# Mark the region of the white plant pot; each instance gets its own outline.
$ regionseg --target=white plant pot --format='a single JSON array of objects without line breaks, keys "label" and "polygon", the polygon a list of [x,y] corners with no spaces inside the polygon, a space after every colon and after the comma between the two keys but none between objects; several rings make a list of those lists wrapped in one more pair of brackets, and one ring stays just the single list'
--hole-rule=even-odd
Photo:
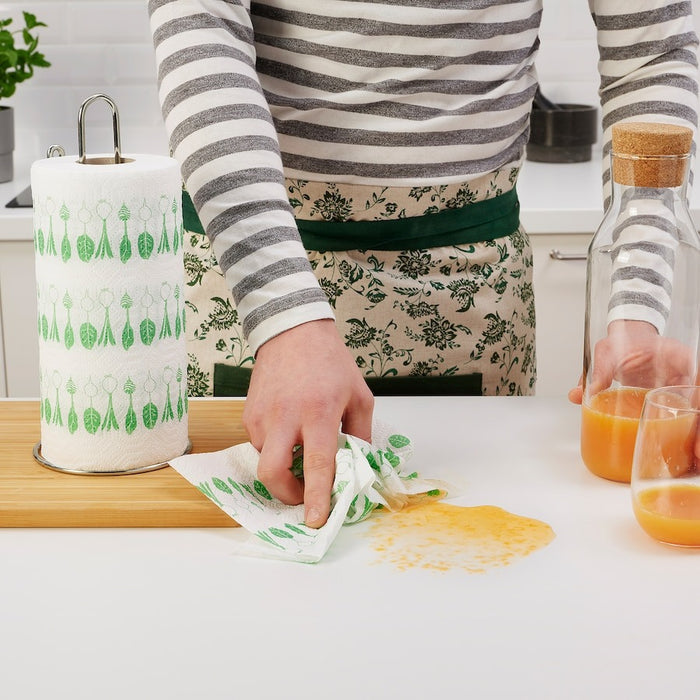
[{"label": "white plant pot", "polygon": [[0,106],[0,182],[5,182],[13,180],[13,152],[15,143],[14,134],[14,111],[12,107]]}]

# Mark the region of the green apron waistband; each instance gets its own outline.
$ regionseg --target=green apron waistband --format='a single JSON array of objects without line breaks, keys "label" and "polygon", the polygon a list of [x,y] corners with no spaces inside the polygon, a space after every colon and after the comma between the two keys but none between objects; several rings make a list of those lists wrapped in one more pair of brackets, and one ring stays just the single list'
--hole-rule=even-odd
[{"label": "green apron waistband", "polygon": [[[467,375],[438,376],[363,377],[374,396],[408,396],[459,395],[480,396],[482,392],[482,376],[479,372]],[[246,397],[248,390],[252,372],[250,367],[233,366],[217,363],[214,365],[213,384],[213,395],[219,397]]]},{"label": "green apron waistband", "polygon": [[[455,209],[448,209],[424,216],[374,221],[349,221],[345,222],[296,220],[306,250],[325,251],[358,250],[413,250],[452,245],[462,245],[492,240],[513,234],[519,227],[519,204],[516,188],[505,193]],[[204,230],[188,193],[183,189],[183,225],[185,230],[203,234]]]},{"label": "green apron waistband", "polygon": [[415,250],[488,241],[515,233],[519,226],[519,201],[514,188],[504,194],[454,209],[448,209],[432,214],[415,217],[369,221],[328,222],[296,219],[304,246],[307,250],[324,251],[363,250]]}]

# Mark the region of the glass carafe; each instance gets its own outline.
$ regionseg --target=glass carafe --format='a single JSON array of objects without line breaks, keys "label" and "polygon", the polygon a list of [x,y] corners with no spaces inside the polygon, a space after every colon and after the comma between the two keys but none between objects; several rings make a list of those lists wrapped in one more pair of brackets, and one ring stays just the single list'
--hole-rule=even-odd
[{"label": "glass carafe", "polygon": [[700,238],[694,226],[687,207],[687,184],[693,131],[685,127],[650,123],[629,123],[613,126],[611,162],[612,200],[588,250],[581,436],[581,455],[588,469],[596,475],[616,481],[629,482],[636,435],[645,394],[651,387],[696,383],[700,329]]}]

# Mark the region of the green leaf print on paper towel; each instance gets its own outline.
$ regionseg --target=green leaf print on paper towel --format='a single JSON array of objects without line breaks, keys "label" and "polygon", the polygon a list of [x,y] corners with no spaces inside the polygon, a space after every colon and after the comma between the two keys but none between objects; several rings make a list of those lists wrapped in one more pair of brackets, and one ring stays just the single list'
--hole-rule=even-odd
[{"label": "green leaf print on paper towel", "polygon": [[35,250],[39,252],[40,256],[44,254],[44,235],[43,231],[40,226],[35,232],[34,243]]},{"label": "green leaf print on paper towel", "polygon": [[122,345],[124,350],[128,350],[134,343],[134,330],[131,324],[129,311],[133,305],[133,302],[130,296],[125,292],[120,301],[120,305],[125,311],[125,323],[122,332]]},{"label": "green leaf print on paper towel", "polygon": [[394,434],[388,437],[388,441],[391,446],[397,449],[400,449],[409,445],[411,441],[408,437],[398,434]]},{"label": "green leaf print on paper towel", "polygon": [[114,297],[113,293],[108,289],[102,289],[98,297],[99,304],[104,308],[104,319],[103,324],[98,341],[98,345],[105,346],[110,345],[115,346],[116,342],[111,326],[109,311],[109,307],[112,305]]},{"label": "green leaf print on paper towel", "polygon": [[119,430],[119,426],[116,417],[113,406],[113,394],[117,387],[117,382],[112,375],[107,375],[102,382],[102,386],[108,397],[108,404],[106,413],[101,425],[101,430]]},{"label": "green leaf print on paper towel", "polygon": [[166,386],[166,399],[161,419],[163,423],[174,419],[174,415],[171,398],[171,384],[173,377],[173,372],[170,367],[166,367],[163,372],[163,381]]},{"label": "green leaf print on paper towel", "polygon": [[139,233],[137,244],[140,257],[144,259],[150,258],[154,247],[154,240],[152,235],[148,231],[145,224],[150,220],[152,213],[151,209],[146,204],[144,199],[144,203],[139,211],[139,216],[144,224],[144,229],[140,235]]},{"label": "green leaf print on paper towel", "polygon": [[70,217],[70,212],[64,203],[59,210],[59,216],[64,223],[64,230],[61,245],[61,256],[64,263],[71,259],[72,250],[68,234],[67,223]]},{"label": "green leaf print on paper towel", "polygon": [[176,284],[174,294],[176,300],[175,323],[175,336],[178,340],[183,331],[183,325],[180,313],[180,296],[181,294],[179,285]]},{"label": "green leaf print on paper towel", "polygon": [[223,508],[223,503],[218,499],[210,485],[206,482],[202,482],[196,486],[203,494],[213,501],[219,506]]},{"label": "green leaf print on paper towel", "polygon": [[158,409],[152,399],[152,395],[156,388],[156,384],[149,373],[148,378],[145,383],[144,389],[148,395],[149,401],[144,406],[142,410],[142,415],[144,426],[149,429],[153,429],[157,423],[158,417]]},{"label": "green leaf print on paper towel", "polygon": [[159,335],[159,339],[163,339],[168,337],[172,337],[172,331],[168,311],[168,300],[172,292],[172,288],[166,281],[161,284],[160,296],[164,303],[163,318]]},{"label": "green leaf print on paper towel", "polygon": [[176,380],[178,384],[178,398],[176,411],[177,411],[178,420],[181,420],[184,414],[185,408],[185,403],[183,399],[182,390],[182,384],[183,374],[182,369],[178,368],[176,375]]},{"label": "green leaf print on paper towel", "polygon": [[58,342],[60,342],[60,337],[58,329],[57,316],[57,309],[56,309],[58,298],[58,291],[54,285],[49,286],[49,299],[52,306],[52,318],[50,328],[48,332],[48,339]]},{"label": "green leaf print on paper towel", "polygon": [[52,424],[62,427],[63,425],[62,411],[61,411],[59,391],[62,383],[61,377],[59,371],[54,371],[52,375],[52,382],[55,392],[54,396],[55,400],[52,419]]},{"label": "green leaf print on paper towel", "polygon": [[81,324],[79,332],[80,334],[81,343],[85,349],[92,349],[97,341],[98,337],[98,333],[96,328],[90,321],[90,313],[94,308],[94,303],[86,291],[85,295],[81,301],[81,306],[85,312],[86,316],[86,321]]},{"label": "green leaf print on paper towel", "polygon": [[167,233],[166,216],[170,207],[168,199],[165,195],[161,195],[159,202],[159,208],[161,212],[162,222],[162,229],[157,252],[160,253],[170,252],[171,250]]},{"label": "green leaf print on paper towel", "polygon": [[141,322],[139,327],[141,340],[144,345],[150,345],[154,340],[156,333],[156,324],[149,318],[150,309],[155,300],[147,289],[141,301],[141,305],[145,310],[145,318]]},{"label": "green leaf print on paper towel", "polygon": [[95,246],[94,242],[87,232],[87,225],[92,217],[92,216],[83,203],[83,205],[78,213],[78,217],[83,225],[83,233],[77,238],[76,245],[79,258],[84,262],[89,262],[92,258],[95,251]]},{"label": "green leaf print on paper towel", "polygon": [[74,402],[74,396],[77,391],[77,388],[71,377],[66,384],[66,390],[70,397],[70,407],[68,415],[68,428],[71,435],[76,432],[79,426],[79,421]]},{"label": "green leaf print on paper towel", "polygon": [[53,228],[53,215],[55,212],[56,205],[53,199],[49,197],[46,202],[46,210],[49,216],[49,233],[46,245],[46,254],[52,256],[57,256],[57,252]]},{"label": "green leaf print on paper towel", "polygon": [[85,409],[83,416],[83,423],[87,432],[94,435],[100,427],[101,423],[101,417],[99,413],[93,406],[93,401],[99,390],[97,386],[90,380],[89,381],[85,388],[84,393],[89,397],[89,407]]},{"label": "green leaf print on paper towel", "polygon": [[256,479],[254,482],[254,489],[257,494],[269,501],[272,501],[272,496],[262,482]]},{"label": "green leaf print on paper towel", "polygon": [[178,209],[177,198],[174,197],[172,201],[171,207],[171,211],[173,215],[173,253],[176,254],[178,250],[182,245],[183,241],[181,238],[182,234],[182,230],[178,231],[177,223],[178,223],[177,215]]},{"label": "green leaf print on paper towel", "polygon": [[132,257],[132,246],[128,234],[127,222],[129,221],[131,214],[129,208],[123,203],[118,212],[118,218],[123,222],[124,228],[122,237],[120,241],[119,252],[120,250],[120,259],[122,263],[126,263]]},{"label": "green leaf print on paper towel", "polygon": [[221,491],[230,495],[233,493],[230,487],[221,479],[217,477],[212,477],[212,482],[217,489]]},{"label": "green leaf print on paper towel", "polygon": [[95,255],[96,258],[104,259],[107,258],[112,259],[113,255],[107,232],[107,220],[112,210],[112,205],[105,200],[100,200],[97,205],[96,210],[98,216],[102,222],[102,226],[101,235],[97,247]]},{"label": "green leaf print on paper towel", "polygon": [[137,416],[133,406],[133,395],[135,391],[135,383],[128,377],[123,388],[125,393],[129,396],[129,404],[125,418],[125,429],[128,435],[134,432],[137,426]]}]

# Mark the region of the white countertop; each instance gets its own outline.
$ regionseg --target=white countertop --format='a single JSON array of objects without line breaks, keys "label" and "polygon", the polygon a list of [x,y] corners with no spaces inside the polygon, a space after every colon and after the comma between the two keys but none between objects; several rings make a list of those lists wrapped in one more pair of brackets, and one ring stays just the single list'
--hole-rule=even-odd
[{"label": "white countertop", "polygon": [[40,698],[165,700],[201,698],[434,698],[613,699],[697,698],[698,578],[700,551],[666,547],[648,539],[633,519],[628,486],[601,480],[585,471],[578,454],[578,408],[560,399],[487,397],[379,398],[376,412],[415,437],[415,466],[422,474],[450,480],[463,486],[458,505],[492,505],[549,523],[557,536],[549,545],[526,558],[485,573],[402,571],[375,562],[364,523],[344,528],[325,559],[315,566],[233,556],[231,548],[241,531],[224,529],[80,530],[0,530],[0,685],[3,697],[19,700]]},{"label": "white countertop", "polygon": [[[591,161],[575,164],[548,164],[525,161],[518,182],[518,191],[521,204],[521,220],[525,229],[529,234],[558,233],[593,233],[602,219],[601,153],[594,153]],[[0,184],[0,240],[32,240],[32,209],[9,209],[4,205],[29,184],[29,165],[18,164],[15,169],[16,175],[12,182]],[[695,187],[691,196],[691,214],[698,228],[700,228],[700,187]]]}]

